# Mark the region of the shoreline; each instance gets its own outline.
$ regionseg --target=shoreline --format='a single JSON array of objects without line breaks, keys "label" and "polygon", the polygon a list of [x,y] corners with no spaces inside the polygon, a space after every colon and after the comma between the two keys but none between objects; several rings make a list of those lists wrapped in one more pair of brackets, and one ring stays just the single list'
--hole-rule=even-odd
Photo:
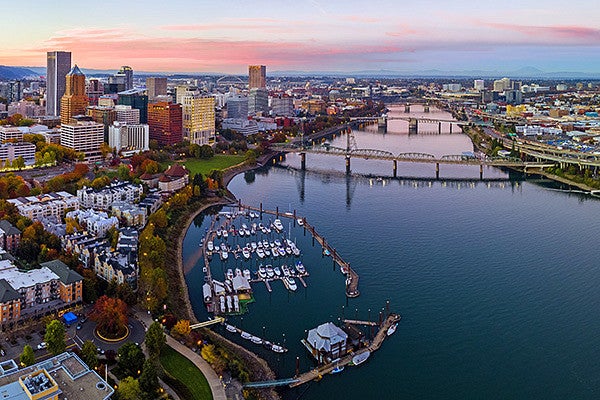
[{"label": "shoreline", "polygon": [[[213,206],[226,205],[232,202],[228,197],[232,195],[235,200],[235,196],[227,190],[228,195],[203,204],[198,208],[188,214],[182,229],[178,236],[177,242],[177,253],[176,271],[179,276],[180,282],[180,286],[183,292],[183,296],[184,306],[190,323],[199,323],[197,319],[192,306],[189,294],[189,288],[186,282],[185,277],[183,258],[183,243],[189,227],[196,216]],[[253,376],[263,380],[275,379],[276,375],[267,362],[255,353],[233,342],[219,334],[209,329],[206,329],[208,335],[216,342],[220,342],[245,361],[247,367],[251,372]],[[224,171],[223,177],[223,181],[225,188],[234,177],[241,173],[246,172],[261,167],[262,163],[251,164],[247,162],[243,162]],[[272,389],[261,390],[266,399],[277,400],[281,398],[276,391]],[[264,156],[268,161],[274,154],[269,154]]]}]

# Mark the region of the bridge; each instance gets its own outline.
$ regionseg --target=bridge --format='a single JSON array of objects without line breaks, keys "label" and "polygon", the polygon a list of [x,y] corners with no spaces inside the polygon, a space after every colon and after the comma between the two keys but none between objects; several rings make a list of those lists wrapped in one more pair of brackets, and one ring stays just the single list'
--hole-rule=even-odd
[{"label": "bridge", "polygon": [[387,125],[389,120],[400,120],[408,122],[409,126],[409,134],[417,134],[419,130],[419,124],[438,124],[438,133],[441,134],[443,124],[448,124],[450,129],[451,134],[453,131],[453,126],[463,126],[468,125],[468,122],[462,122],[451,119],[429,118],[420,117],[396,116],[390,117],[385,114],[379,117],[363,117],[351,118],[350,121],[353,122],[357,121],[361,123],[371,123],[376,121],[378,123],[378,127],[382,130],[387,131]]},{"label": "bridge", "polygon": [[194,330],[200,328],[210,326],[216,324],[222,323],[226,320],[222,317],[217,317],[213,319],[196,324],[190,325],[190,329]]}]

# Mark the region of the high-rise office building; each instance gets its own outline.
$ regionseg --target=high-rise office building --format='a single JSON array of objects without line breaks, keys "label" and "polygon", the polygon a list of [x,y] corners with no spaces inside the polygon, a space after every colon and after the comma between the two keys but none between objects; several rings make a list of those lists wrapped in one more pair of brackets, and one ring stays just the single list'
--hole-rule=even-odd
[{"label": "high-rise office building", "polygon": [[182,109],[181,104],[162,102],[148,104],[148,120],[150,140],[156,140],[159,145],[169,145],[181,142],[183,138],[182,135]]},{"label": "high-rise office building", "polygon": [[17,80],[13,81],[8,82],[8,88],[7,99],[9,104],[15,102],[19,102],[22,98],[23,89],[22,86],[21,81]]},{"label": "high-rise office building", "polygon": [[140,110],[136,109],[131,106],[125,105],[115,105],[114,109],[116,113],[116,121],[123,123],[136,125],[140,123]]},{"label": "high-rise office building", "polygon": [[485,89],[485,84],[484,80],[480,79],[476,79],[475,81],[474,79],[474,89],[478,91],[481,91]]},{"label": "high-rise office building", "polygon": [[101,160],[101,154],[100,147],[104,140],[104,125],[90,121],[83,122],[75,122],[61,125],[61,145],[65,147],[70,148],[78,152],[84,153],[85,161],[97,161]]},{"label": "high-rise office building", "polygon": [[213,144],[215,137],[215,102],[213,97],[188,96],[184,96],[182,100],[183,124],[183,137],[191,143],[200,145]]},{"label": "high-rise office building", "polygon": [[120,70],[117,72],[116,76],[124,76],[125,90],[129,90],[133,89],[133,70],[131,67],[127,66],[122,66]]},{"label": "high-rise office building", "polygon": [[66,76],[66,82],[65,93],[61,99],[61,110],[60,114],[61,118],[61,124],[66,124],[70,123],[72,118],[77,115],[85,115],[88,104],[86,93],[85,76],[76,64]]},{"label": "high-rise office building", "polygon": [[268,115],[269,110],[268,103],[268,93],[266,89],[262,88],[251,88],[248,97],[248,114],[253,116],[258,115],[264,116]]},{"label": "high-rise office building", "polygon": [[266,66],[262,65],[250,65],[249,68],[249,89],[256,88],[266,88]]},{"label": "high-rise office building", "polygon": [[281,96],[271,98],[271,105],[272,115],[276,116],[280,116],[289,117],[294,115],[294,111],[293,100],[291,97]]},{"label": "high-rise office building", "polygon": [[135,109],[138,109],[140,113],[140,118],[139,122],[143,124],[147,123],[148,119],[148,97],[143,90],[134,89],[118,93],[118,105],[128,105]]},{"label": "high-rise office building", "polygon": [[240,119],[248,119],[248,98],[241,96],[234,96],[236,97],[231,97],[227,99],[227,118]]},{"label": "high-rise office building", "polygon": [[109,146],[116,149],[117,152],[124,150],[128,152],[140,152],[149,150],[149,126],[145,124],[131,124],[116,122],[109,128],[108,142]]},{"label": "high-rise office building", "polygon": [[157,96],[167,96],[167,77],[148,77],[146,80],[146,85],[148,98],[149,102],[154,102]]},{"label": "high-rise office building", "polygon": [[46,77],[47,81],[46,94],[46,114],[49,115],[56,116],[60,115],[60,101],[65,92],[66,83],[65,78],[67,74],[71,69],[71,52],[57,51],[47,53],[47,70]]},{"label": "high-rise office building", "polygon": [[90,105],[94,106],[98,104],[98,100],[104,93],[104,86],[100,80],[96,78],[91,78],[88,82],[86,89],[86,94],[88,98]]}]

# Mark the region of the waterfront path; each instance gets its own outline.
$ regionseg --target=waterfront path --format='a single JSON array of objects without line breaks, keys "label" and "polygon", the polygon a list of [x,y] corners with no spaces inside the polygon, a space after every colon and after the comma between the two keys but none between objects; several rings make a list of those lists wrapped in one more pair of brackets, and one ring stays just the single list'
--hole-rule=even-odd
[{"label": "waterfront path", "polygon": [[[209,384],[214,400],[225,400],[227,399],[223,385],[219,377],[209,364],[199,355],[186,346],[182,344],[169,335],[166,334],[167,344],[188,359],[198,368],[206,378]],[[138,319],[144,323],[146,328],[148,327],[154,322],[150,315],[141,310],[136,313]]]}]

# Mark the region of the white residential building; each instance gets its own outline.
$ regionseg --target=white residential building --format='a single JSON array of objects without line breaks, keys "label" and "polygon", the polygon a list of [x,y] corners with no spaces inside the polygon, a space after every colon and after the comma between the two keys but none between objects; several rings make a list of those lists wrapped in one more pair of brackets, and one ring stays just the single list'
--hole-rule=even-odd
[{"label": "white residential building", "polygon": [[140,198],[143,193],[143,187],[140,185],[127,182],[114,182],[110,186],[97,190],[92,188],[84,187],[77,191],[77,197],[82,208],[91,208],[103,210],[108,210],[111,205],[116,202],[123,201],[130,203],[139,202]]},{"label": "white residential building", "polygon": [[111,227],[119,228],[119,220],[114,216],[109,217],[107,213],[90,209],[88,210],[77,210],[66,213],[66,218],[71,218],[77,220],[89,233],[94,235],[97,237],[104,237]]},{"label": "white residential building", "polygon": [[22,197],[6,200],[16,206],[20,214],[34,221],[38,221],[45,217],[53,216],[59,219],[62,218],[66,211],[79,209],[79,202],[78,198],[66,192],[57,192],[36,196]]}]

